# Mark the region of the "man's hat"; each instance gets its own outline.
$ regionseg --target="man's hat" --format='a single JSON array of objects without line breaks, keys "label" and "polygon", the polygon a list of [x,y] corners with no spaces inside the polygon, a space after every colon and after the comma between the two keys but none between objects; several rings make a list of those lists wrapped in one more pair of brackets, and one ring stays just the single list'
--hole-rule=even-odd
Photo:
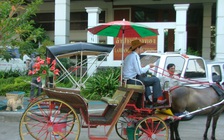
[{"label": "man's hat", "polygon": [[129,51],[132,51],[141,46],[145,45],[147,43],[142,43],[138,40],[133,40],[131,43],[131,48],[130,46]]}]

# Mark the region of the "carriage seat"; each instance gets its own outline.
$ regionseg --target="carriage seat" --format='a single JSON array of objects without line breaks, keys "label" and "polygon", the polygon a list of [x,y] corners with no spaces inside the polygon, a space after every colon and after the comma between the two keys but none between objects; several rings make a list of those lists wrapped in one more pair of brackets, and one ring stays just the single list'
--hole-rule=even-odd
[{"label": "carriage seat", "polygon": [[[100,99],[110,105],[115,105],[119,104],[122,98],[124,97],[125,93],[124,91],[117,90],[114,94],[112,98],[110,97],[103,97]],[[140,92],[138,93],[143,93],[145,89],[145,87],[143,83],[139,80],[137,79],[133,79],[141,83],[142,85],[127,84],[126,83],[127,82],[123,82],[126,84],[124,84],[121,86],[124,87],[128,89],[135,89],[133,90]]]},{"label": "carriage seat", "polygon": [[127,84],[127,79],[123,79],[122,86],[126,88],[134,89],[139,90],[145,90],[145,86],[144,86],[143,82],[137,79],[130,79],[136,81],[136,84]]},{"label": "carriage seat", "polygon": [[113,98],[109,97],[103,97],[100,99],[110,105],[118,105],[124,96],[126,92],[121,90],[116,90],[116,91],[112,97]]},{"label": "carriage seat", "polygon": [[[133,89],[128,89],[121,87],[119,87],[116,91],[112,98],[101,98],[105,100],[103,101],[107,101],[109,102],[103,113],[100,115],[94,115],[94,114],[89,116],[89,120],[90,124],[95,125],[95,124],[100,125],[111,125],[111,123],[121,115],[127,104],[133,94]],[[117,101],[112,101],[112,100],[116,100]],[[112,105],[108,104],[111,103]]]},{"label": "carriage seat", "polygon": [[130,84],[126,84],[125,88],[126,87],[127,88],[141,90],[145,90],[145,89],[144,85],[136,85]]},{"label": "carriage seat", "polygon": [[63,87],[55,87],[54,90],[66,93],[75,93],[80,94],[80,89],[67,88]]}]

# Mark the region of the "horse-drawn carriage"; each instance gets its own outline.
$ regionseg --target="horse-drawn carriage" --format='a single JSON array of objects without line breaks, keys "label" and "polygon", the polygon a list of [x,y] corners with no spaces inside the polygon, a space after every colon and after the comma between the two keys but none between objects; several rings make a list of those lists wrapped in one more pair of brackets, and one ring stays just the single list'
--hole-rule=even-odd
[{"label": "horse-drawn carriage", "polygon": [[[165,96],[168,100],[168,104],[159,109],[145,106],[144,97],[144,85],[133,85],[125,84],[120,86],[115,92],[111,98],[107,97],[102,97],[102,101],[106,101],[107,105],[102,113],[98,114],[91,114],[88,110],[90,105],[86,99],[80,95],[80,90],[84,85],[88,77],[83,80],[84,75],[88,72],[82,72],[82,68],[87,62],[90,63],[93,68],[97,69],[100,64],[101,63],[93,64],[100,56],[103,61],[102,56],[106,57],[113,48],[113,45],[108,45],[85,43],[78,43],[74,44],[47,47],[47,56],[57,61],[62,72],[57,81],[52,78],[48,78],[46,86],[43,89],[44,95],[40,97],[29,105],[22,116],[20,123],[20,136],[22,140],[35,139],[43,140],[52,139],[57,139],[78,140],[80,135],[81,128],[87,128],[89,139],[94,140],[98,139],[107,140],[114,127],[118,135],[122,139],[131,139],[136,140],[141,139],[164,140],[169,140],[169,123],[180,117],[175,117],[169,109],[165,110],[171,107],[171,100],[169,92],[164,92]],[[59,60],[65,57],[71,57],[82,61],[76,63],[74,69],[81,68],[79,71],[81,75],[79,81],[75,80],[72,74],[75,70],[68,71]],[[73,88],[63,88],[55,86],[58,82],[66,77],[73,83]],[[95,128],[98,126],[104,126],[106,128],[104,134],[95,134],[91,133],[91,128]],[[88,56],[86,60],[82,60],[83,55]],[[92,70],[92,67],[87,67],[87,70]]]},{"label": "horse-drawn carriage", "polygon": [[[70,72],[61,64],[59,59],[65,57],[73,57],[73,58],[84,55],[94,56],[95,60],[99,56],[107,56],[109,52],[113,49],[113,45],[105,45],[85,43],[78,43],[67,45],[55,46],[47,48],[47,56],[57,60],[58,64],[60,65],[63,77],[58,77],[59,81],[66,76],[74,83],[73,88],[66,88],[56,87],[57,81],[53,81],[49,80],[45,88],[43,88],[44,96],[39,97],[36,101],[30,104],[22,116],[20,123],[20,135],[21,139],[79,139],[80,132],[81,128],[88,128],[89,139],[107,139],[114,127],[119,136],[123,139],[131,138],[136,139],[152,138],[153,139],[168,139],[168,128],[165,120],[169,120],[169,115],[162,115],[159,117],[156,113],[156,109],[149,108],[145,108],[144,101],[144,85],[124,85],[119,87],[111,98],[107,97],[101,99],[107,103],[105,110],[100,114],[91,114],[88,110],[89,105],[87,100],[80,95],[80,87],[84,85],[84,84],[75,80]],[[92,134],[90,129],[99,126],[110,127],[103,135]],[[79,66],[84,64],[80,62]],[[94,65],[94,69],[98,66]],[[74,45],[79,45],[75,47]]]}]

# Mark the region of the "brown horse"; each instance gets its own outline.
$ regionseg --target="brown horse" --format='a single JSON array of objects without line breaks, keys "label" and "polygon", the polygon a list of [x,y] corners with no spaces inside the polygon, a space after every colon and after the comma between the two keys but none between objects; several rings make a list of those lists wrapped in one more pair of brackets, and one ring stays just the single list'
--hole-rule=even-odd
[{"label": "brown horse", "polygon": [[[189,87],[185,86],[181,86],[171,91],[172,101],[171,108],[173,113],[180,113],[186,111],[190,112],[206,107],[213,105],[219,102],[221,97],[217,94],[215,90],[211,87],[201,88],[203,89]],[[205,114],[207,115],[207,119],[205,131],[203,136],[204,140],[208,140],[207,136],[208,128],[209,130],[211,120],[213,119],[212,129],[211,140],[215,140],[215,133],[216,125],[220,115],[224,108],[224,106],[220,104],[220,105],[201,111],[195,115],[201,114]],[[180,140],[180,137],[178,131],[179,120],[177,120],[170,124],[170,129],[171,133],[170,138],[172,140]]]}]

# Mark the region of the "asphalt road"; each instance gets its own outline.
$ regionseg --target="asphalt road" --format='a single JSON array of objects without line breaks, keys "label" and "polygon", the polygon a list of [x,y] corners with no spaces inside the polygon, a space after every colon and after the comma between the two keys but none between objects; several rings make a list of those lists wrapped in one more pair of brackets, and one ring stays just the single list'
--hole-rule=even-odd
[{"label": "asphalt road", "polygon": [[[193,120],[182,122],[180,123],[180,127],[179,129],[182,140],[202,140],[203,138],[203,133],[205,128],[206,116],[196,116]],[[19,122],[0,122],[1,123],[0,128],[0,140],[20,140],[19,133]],[[224,128],[223,129],[224,123],[224,115],[223,113],[218,122],[218,123],[216,131],[216,136],[217,140],[224,140],[224,132],[223,134]],[[80,140],[87,140],[88,138],[88,133],[87,128],[83,128],[81,129]],[[92,128],[91,131],[92,134],[97,133],[103,133],[104,129],[103,127],[100,127],[96,128]],[[113,130],[111,136],[110,134],[109,140],[120,140],[115,131],[116,130]],[[210,129],[208,136],[210,137],[211,133],[211,131]]]},{"label": "asphalt road", "polygon": [[[22,114],[24,110],[19,110],[16,112],[7,112],[3,110],[4,111],[0,111],[0,140],[20,140],[19,131],[19,125],[20,117]],[[203,135],[205,127],[206,121],[206,116],[197,116],[192,119],[192,120],[188,121],[184,121],[180,123],[179,130],[180,135],[182,139],[183,140],[203,140]],[[224,128],[224,112],[220,117],[220,118],[217,125],[216,132],[216,136],[217,140],[224,140],[224,132],[223,134]],[[102,112],[102,111],[105,106],[106,105],[102,102],[96,102],[92,101],[90,104],[89,110],[90,114],[92,111],[95,112]],[[86,128],[81,128],[80,138],[78,139],[83,140],[88,140],[88,129]],[[103,134],[104,132],[104,127],[99,127],[95,128],[91,128],[91,134]],[[109,135],[109,140],[120,140],[114,129],[113,130],[110,136]],[[209,139],[211,135],[211,128],[210,128],[208,134]],[[26,103],[25,101],[25,109],[26,107],[27,101]]]}]

